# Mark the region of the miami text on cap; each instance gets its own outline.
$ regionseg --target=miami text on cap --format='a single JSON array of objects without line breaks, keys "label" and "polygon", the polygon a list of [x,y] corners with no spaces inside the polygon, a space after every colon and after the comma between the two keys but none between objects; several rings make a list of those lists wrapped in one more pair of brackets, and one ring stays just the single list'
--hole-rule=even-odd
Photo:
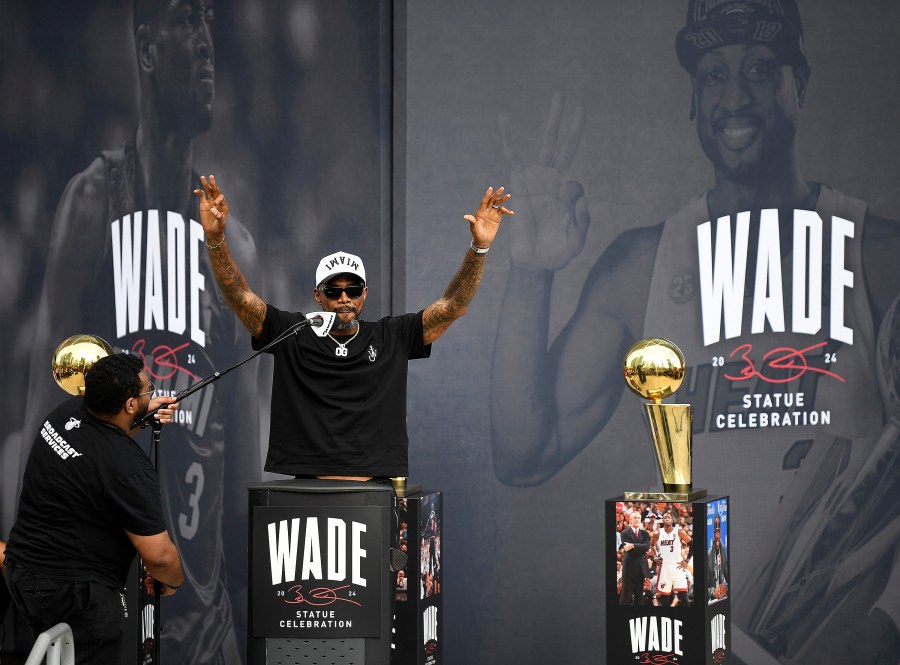
[{"label": "miami text on cap", "polygon": [[322,258],[316,270],[316,286],[323,284],[333,277],[340,274],[351,274],[359,277],[364,284],[366,283],[366,275],[364,266],[361,257],[341,251],[339,251]]}]

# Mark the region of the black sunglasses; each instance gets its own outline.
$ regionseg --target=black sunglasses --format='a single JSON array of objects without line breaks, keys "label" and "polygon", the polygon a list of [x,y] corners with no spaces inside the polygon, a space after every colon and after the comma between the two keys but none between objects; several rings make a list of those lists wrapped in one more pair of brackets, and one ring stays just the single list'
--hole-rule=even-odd
[{"label": "black sunglasses", "polygon": [[349,298],[359,298],[363,293],[365,286],[363,285],[350,285],[345,287],[335,286],[323,286],[319,288],[328,300],[335,300],[340,298],[342,292],[346,292]]}]

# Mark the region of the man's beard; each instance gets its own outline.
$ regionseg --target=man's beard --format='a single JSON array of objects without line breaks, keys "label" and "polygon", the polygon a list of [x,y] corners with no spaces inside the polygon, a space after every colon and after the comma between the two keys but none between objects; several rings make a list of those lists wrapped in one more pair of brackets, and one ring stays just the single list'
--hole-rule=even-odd
[{"label": "man's beard", "polygon": [[760,139],[759,153],[752,159],[739,158],[730,163],[718,142],[717,133],[713,131],[706,133],[698,131],[701,147],[708,158],[714,165],[730,181],[740,185],[759,185],[784,177],[784,172],[778,167],[790,163],[790,156],[796,137],[796,127],[789,119],[782,116]]},{"label": "man's beard", "polygon": [[355,318],[347,322],[342,321],[339,316],[337,317],[333,326],[332,329],[335,330],[347,331],[355,329],[358,324],[357,320]]},{"label": "man's beard", "polygon": [[142,420],[146,416],[149,411],[149,401],[140,411],[135,414],[135,422]]}]

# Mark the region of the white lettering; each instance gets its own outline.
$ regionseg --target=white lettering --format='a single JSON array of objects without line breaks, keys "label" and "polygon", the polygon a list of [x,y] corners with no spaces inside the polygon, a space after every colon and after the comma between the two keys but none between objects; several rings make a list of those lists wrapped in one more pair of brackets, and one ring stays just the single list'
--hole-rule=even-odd
[{"label": "white lettering", "polygon": [[647,649],[651,651],[660,651],[661,649],[659,638],[659,623],[651,618],[648,625]]},{"label": "white lettering", "polygon": [[175,421],[180,424],[187,425],[189,426],[193,424],[193,412],[189,410],[178,409],[175,411],[176,417]]},{"label": "white lettering", "polygon": [[761,211],[756,273],[755,280],[751,333],[764,333],[765,320],[769,320],[772,331],[781,332],[785,329],[780,240],[777,209],[767,209]]},{"label": "white lettering", "polygon": [[279,626],[283,628],[331,628],[335,627],[340,628],[352,628],[353,624],[352,620],[329,620],[325,621],[315,620],[285,620],[283,619],[279,621]]},{"label": "white lettering", "polygon": [[353,522],[351,526],[352,535],[351,536],[351,543],[352,551],[351,556],[352,578],[352,583],[362,586],[366,586],[366,580],[361,573],[361,560],[367,556],[367,552],[361,546],[362,536],[366,531],[366,525],[358,522]]},{"label": "white lettering", "polygon": [[205,290],[205,278],[199,270],[200,261],[199,256],[200,245],[204,242],[205,236],[203,229],[200,225],[192,221],[190,225],[190,252],[191,280],[190,285],[191,307],[191,339],[202,347],[205,347],[205,332],[201,329],[200,314],[200,297],[199,292]]},{"label": "white lettering", "polygon": [[[300,518],[292,518],[288,529],[288,520],[267,524],[272,585],[294,581],[297,577],[297,572]],[[328,540],[325,544],[327,552],[327,580],[342,581],[347,578],[348,556],[346,521],[336,518],[327,518],[323,533]],[[323,579],[323,555],[318,518],[309,516],[305,520],[305,528],[302,540],[303,548],[301,562],[300,579]],[[362,537],[366,530],[365,523],[351,522],[351,537],[349,566],[352,572],[352,583],[361,586],[367,586],[367,580],[363,577],[361,560],[367,556],[362,544]]]},{"label": "white lettering", "polygon": [[334,618],[335,613],[332,609],[332,611],[316,610],[299,610],[295,612],[297,618]]},{"label": "white lettering", "polygon": [[646,651],[651,651],[673,653],[677,655],[683,655],[682,648],[682,621],[664,617],[640,617],[629,620],[629,625],[632,653],[640,653]]},{"label": "white lettering", "polygon": [[293,518],[291,522],[291,531],[288,537],[287,520],[278,523],[278,533],[276,537],[276,523],[268,523],[268,531],[270,562],[272,579],[272,584],[277,585],[283,581],[294,581],[296,573],[296,564],[299,522],[299,518]]},{"label": "white lettering", "polygon": [[63,437],[59,435],[48,421],[45,421],[40,432],[41,437],[45,440],[52,449],[61,459],[65,460],[71,457],[80,457],[82,453],[79,453],[68,444]]},{"label": "white lettering", "polygon": [[732,248],[730,216],[720,217],[717,222],[716,235],[715,260],[712,253],[711,222],[702,223],[697,229],[698,239],[699,265],[704,337],[704,345],[709,345],[718,341],[720,337],[720,326],[724,315],[725,338],[729,339],[738,336],[741,331],[743,308],[743,298],[749,237],[750,212],[742,212],[737,215],[735,246]]},{"label": "white lettering", "polygon": [[431,606],[426,608],[423,614],[423,644],[427,644],[431,640],[437,641],[438,637],[437,628],[437,620],[438,608],[435,606]]},{"label": "white lettering", "polygon": [[829,323],[832,338],[853,345],[853,330],[844,325],[845,289],[854,288],[854,274],[845,268],[845,245],[847,238],[854,238],[854,223],[834,216],[832,220],[831,264],[830,319]]},{"label": "white lettering", "polygon": [[818,214],[812,211],[794,210],[794,240],[793,291],[792,300],[793,304],[792,327],[795,332],[815,334],[821,329],[822,307],[822,256],[823,236],[822,221]]},{"label": "white lettering", "polygon": [[[112,252],[114,279],[114,292],[116,307],[116,324],[117,338],[138,330],[139,312],[139,291],[141,267],[140,263],[142,227],[141,220],[143,214],[139,212],[134,214],[134,223],[132,224],[131,215],[125,215],[121,221],[117,220],[112,223]],[[132,240],[132,230],[134,235]]]},{"label": "white lettering", "polygon": [[187,297],[185,267],[185,239],[184,220],[180,214],[169,212],[167,216],[168,302],[168,329],[175,334],[183,334],[186,328],[187,314]]},{"label": "white lettering", "polygon": [[763,393],[745,394],[742,398],[743,407],[747,409],[752,408],[769,408],[785,406],[786,407],[803,407],[805,403],[805,395],[802,391],[797,393]]},{"label": "white lettering", "polygon": [[[183,217],[175,212],[167,211],[166,228],[166,256],[167,286],[164,291],[162,284],[163,261],[158,210],[152,210],[147,213],[147,248],[143,249],[143,212],[135,212],[111,223],[114,292],[116,311],[116,335],[120,337],[139,331],[142,278],[146,281],[143,285],[144,308],[143,328],[166,330],[181,336],[190,327],[190,339],[204,348],[206,339],[200,315],[201,291],[205,291],[205,278],[200,269],[200,248],[205,236],[200,224],[191,219],[187,231]],[[145,271],[141,265],[141,256],[146,252]]]},{"label": "white lettering", "polygon": [[142,636],[142,641],[149,639],[154,637],[154,607],[152,604],[148,604],[143,607],[142,614],[141,628]]},{"label": "white lettering", "polygon": [[638,653],[646,650],[646,625],[649,617],[639,617],[634,619],[629,620],[629,624],[631,639],[632,653]]},{"label": "white lettering", "polygon": [[711,647],[713,655],[718,649],[726,649],[725,636],[726,629],[725,624],[725,616],[722,614],[718,614],[710,621]]},{"label": "white lettering", "polygon": [[346,525],[344,521],[336,518],[327,518],[329,539],[328,544],[328,579],[332,580],[341,581],[346,578],[346,562],[343,554],[346,550]]},{"label": "white lettering", "polygon": [[[748,257],[750,212],[742,212],[735,215],[734,236],[732,240],[732,218],[728,216],[718,218],[715,229],[715,248],[712,239],[713,232],[712,221],[697,226],[699,270],[704,346],[719,342],[724,330],[724,339],[731,339],[744,333],[744,294]],[[792,332],[811,335],[819,334],[823,327],[825,223],[817,212],[806,210],[793,210],[792,280],[790,311]],[[786,330],[785,313],[786,305],[782,269],[780,222],[777,209],[760,210],[758,241],[749,333],[764,333],[767,325],[776,333]],[[846,291],[854,287],[855,276],[846,266],[848,241],[855,236],[854,222],[832,216],[830,227],[830,255],[829,334],[833,339],[849,344],[853,343],[853,331],[845,322]]]},{"label": "white lettering", "polygon": [[163,308],[162,267],[159,237],[158,210],[152,210],[148,212],[147,226],[148,230],[147,237],[147,254],[146,265],[145,288],[144,329],[165,329]]},{"label": "white lettering", "polygon": [[306,523],[306,530],[304,543],[303,564],[301,575],[301,579],[310,579],[310,577],[317,579],[323,579],[318,523],[315,517],[308,517]]},{"label": "white lettering", "polygon": [[729,429],[779,427],[798,426],[815,426],[831,424],[831,410],[826,410],[818,411],[762,412],[758,413],[752,412],[748,413],[740,412],[734,413],[716,414],[714,421],[717,429]]}]

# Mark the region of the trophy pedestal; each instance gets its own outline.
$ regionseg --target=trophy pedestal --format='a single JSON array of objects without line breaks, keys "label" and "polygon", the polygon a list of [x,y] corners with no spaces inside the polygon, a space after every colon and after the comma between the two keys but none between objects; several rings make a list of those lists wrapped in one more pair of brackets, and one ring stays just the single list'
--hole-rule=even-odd
[{"label": "trophy pedestal", "polygon": [[[662,662],[726,664],[732,661],[730,612],[731,594],[728,564],[729,498],[721,496],[709,496],[683,501],[672,499],[670,492],[645,492],[641,498],[633,499],[623,495],[605,501],[606,555],[606,595],[607,663]],[[636,537],[619,530],[620,525],[630,530],[627,513],[632,509],[642,512],[642,531]],[[673,513],[673,530],[667,533],[662,517],[665,512]],[[641,555],[647,559],[646,573],[636,572]],[[687,545],[677,531],[683,531],[692,538]],[[636,543],[626,552],[623,547],[627,541]],[[659,517],[643,519],[650,511]],[[654,532],[658,532],[651,550]]]},{"label": "trophy pedestal", "polygon": [[124,629],[126,637],[122,642],[122,651],[118,662],[141,665],[158,665],[159,659],[153,657],[159,653],[154,647],[160,644],[161,622],[156,609],[159,605],[152,596],[141,590],[145,574],[142,560],[138,556],[131,564],[124,593],[124,602],[127,609]]},{"label": "trophy pedestal", "polygon": [[408,553],[407,565],[394,573],[391,585],[394,603],[393,608],[394,614],[392,642],[391,665],[443,665],[443,658],[442,549],[442,495],[440,491],[420,490],[421,486],[408,486],[403,496],[394,497],[395,528],[399,527],[396,544],[392,545]]}]

